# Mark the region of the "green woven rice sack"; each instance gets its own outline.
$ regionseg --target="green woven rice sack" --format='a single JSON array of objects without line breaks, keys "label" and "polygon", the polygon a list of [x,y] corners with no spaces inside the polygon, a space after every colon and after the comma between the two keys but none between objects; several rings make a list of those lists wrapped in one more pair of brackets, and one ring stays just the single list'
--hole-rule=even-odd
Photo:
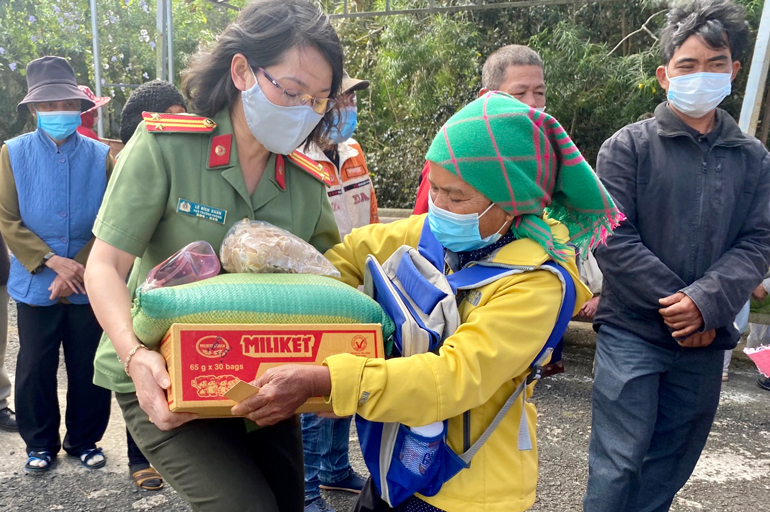
[{"label": "green woven rice sack", "polygon": [[267,323],[290,324],[325,323],[382,323],[383,336],[386,341],[394,332],[394,325],[375,301],[357,290],[331,278],[304,274],[225,274],[216,277],[185,285],[147,290],[138,290],[132,310],[134,332],[141,341],[151,347],[158,343],[173,323],[213,324],[236,323]]}]

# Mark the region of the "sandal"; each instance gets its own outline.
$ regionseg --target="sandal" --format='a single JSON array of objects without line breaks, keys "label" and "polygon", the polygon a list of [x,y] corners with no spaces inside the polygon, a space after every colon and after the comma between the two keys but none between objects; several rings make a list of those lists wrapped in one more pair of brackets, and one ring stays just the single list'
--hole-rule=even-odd
[{"label": "sandal", "polygon": [[[106,458],[102,451],[102,448],[96,447],[82,452],[79,456],[82,466],[88,469],[98,469],[104,467],[106,464]],[[101,460],[93,460],[98,457],[101,457]]]},{"label": "sandal", "polygon": [[132,472],[131,476],[135,484],[141,489],[151,491],[160,490],[163,486],[163,480],[161,476],[152,466]]},{"label": "sandal", "polygon": [[30,451],[28,454],[28,459],[25,465],[25,471],[30,472],[44,472],[50,469],[53,459],[53,455],[48,451]]}]

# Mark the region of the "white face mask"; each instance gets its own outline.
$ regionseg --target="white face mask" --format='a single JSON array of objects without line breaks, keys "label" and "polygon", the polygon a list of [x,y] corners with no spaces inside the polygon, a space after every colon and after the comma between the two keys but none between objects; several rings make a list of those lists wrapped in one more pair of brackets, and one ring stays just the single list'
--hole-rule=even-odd
[{"label": "white face mask", "polygon": [[270,152],[283,155],[291,154],[309,135],[324,116],[317,113],[308,105],[286,107],[273,104],[265,95],[257,81],[253,70],[251,70],[255,80],[254,86],[240,94],[247,124],[254,137]]},{"label": "white face mask", "polygon": [[693,118],[701,118],[717,108],[717,107],[731,92],[732,73],[712,73],[702,72],[670,78],[666,69],[666,75],[669,81],[668,100],[676,109],[684,114]]}]

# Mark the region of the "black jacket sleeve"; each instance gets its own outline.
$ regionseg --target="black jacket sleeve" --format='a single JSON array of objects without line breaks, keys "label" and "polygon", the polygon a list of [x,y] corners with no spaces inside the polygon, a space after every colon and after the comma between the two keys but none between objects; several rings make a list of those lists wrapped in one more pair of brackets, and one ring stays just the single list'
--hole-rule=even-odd
[{"label": "black jacket sleeve", "polygon": [[619,300],[629,308],[640,313],[656,312],[660,308],[659,299],[675,294],[685,286],[685,282],[662,262],[657,256],[644,245],[637,229],[637,153],[633,138],[626,128],[605,141],[597,157],[597,174],[624,214],[626,218],[607,240],[606,245],[599,246],[595,251],[595,256],[603,274],[605,282],[611,286]]}]

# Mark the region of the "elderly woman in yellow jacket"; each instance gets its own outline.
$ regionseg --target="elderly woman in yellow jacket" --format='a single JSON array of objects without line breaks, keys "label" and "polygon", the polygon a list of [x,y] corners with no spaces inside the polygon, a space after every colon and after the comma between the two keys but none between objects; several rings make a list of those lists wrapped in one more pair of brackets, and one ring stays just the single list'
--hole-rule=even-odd
[{"label": "elderly woman in yellow jacket", "polygon": [[[260,424],[272,424],[288,416],[309,396],[327,396],[338,416],[357,414],[369,420],[419,426],[448,419],[448,444],[457,454],[463,449],[463,413],[470,411],[471,442],[475,442],[529,371],[529,367],[553,330],[562,300],[562,284],[553,273],[537,269],[551,259],[563,265],[572,276],[577,292],[575,314],[592,295],[580,282],[571,243],[583,249],[591,248],[605,238],[623,216],[557,121],[501,93],[489,93],[463,108],[442,127],[426,156],[430,163],[430,213],[385,225],[373,225],[357,229],[326,254],[351,287],[363,282],[366,257],[371,254],[382,263],[403,244],[416,247],[425,221],[445,250],[448,273],[479,261],[531,270],[503,278],[465,295],[459,306],[462,323],[437,352],[384,360],[344,355],[330,356],[322,367],[286,366],[271,370],[255,382],[261,392],[235,407],[233,413],[246,415]],[[534,448],[536,412],[533,405],[518,400],[474,458],[470,467],[459,472],[433,497],[414,495],[397,510],[484,512],[513,512],[526,510],[534,504],[537,476],[537,450],[519,451],[517,441],[524,414]],[[531,396],[534,383],[525,392]]]}]

